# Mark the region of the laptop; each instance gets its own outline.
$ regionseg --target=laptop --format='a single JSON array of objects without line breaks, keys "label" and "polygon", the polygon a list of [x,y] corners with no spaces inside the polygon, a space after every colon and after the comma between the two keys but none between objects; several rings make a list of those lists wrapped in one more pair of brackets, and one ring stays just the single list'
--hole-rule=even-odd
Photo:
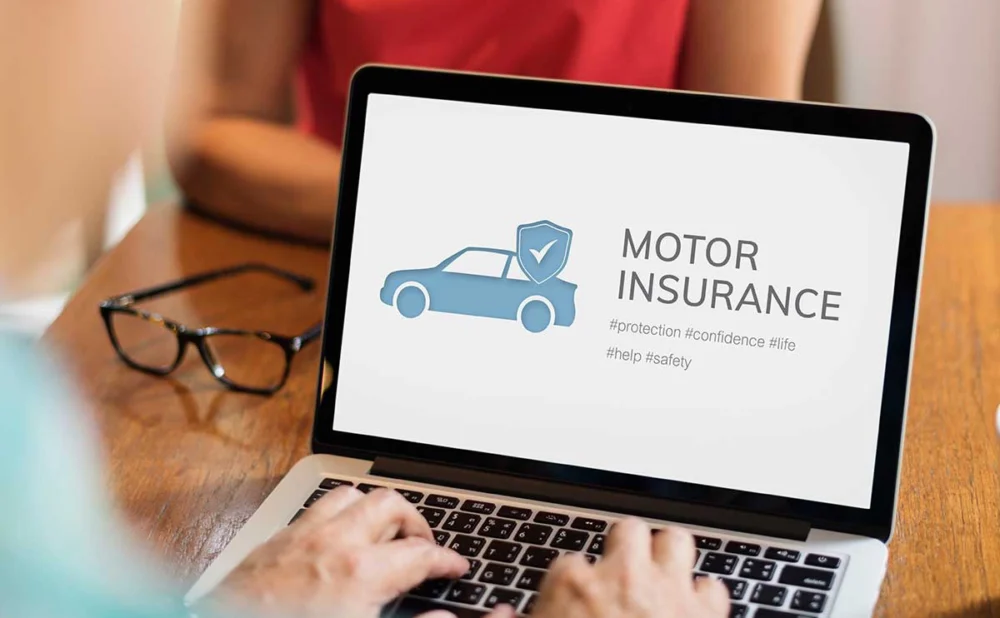
[{"label": "laptop", "polygon": [[461,580],[427,582],[386,607],[386,615],[409,616],[442,606],[463,617],[481,615],[500,601],[529,616],[548,567],[561,555],[577,551],[598,562],[608,529],[625,514],[643,517],[654,528],[680,523],[695,535],[698,556],[692,576],[720,578],[730,590],[732,617],[870,616],[884,575],[895,514],[935,130],[921,115],[811,104],[368,65],[354,75],[351,88],[312,443],[314,453],[297,463],[188,593],[191,603],[210,590],[256,546],[297,518],[326,492],[341,485],[394,488],[415,505],[431,525],[438,542],[469,558],[472,568]]}]

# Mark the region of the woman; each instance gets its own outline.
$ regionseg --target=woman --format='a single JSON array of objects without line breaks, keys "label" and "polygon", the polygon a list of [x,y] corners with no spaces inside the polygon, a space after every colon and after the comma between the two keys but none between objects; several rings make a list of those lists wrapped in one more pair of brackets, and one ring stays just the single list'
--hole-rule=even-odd
[{"label": "woman", "polygon": [[[0,58],[13,59],[0,74],[0,271],[0,283],[13,270],[36,261],[58,228],[101,200],[111,177],[134,149],[156,103],[163,56],[169,45],[170,2],[137,2],[133,0],[63,0],[59,2],[0,2]],[[29,345],[0,334],[0,616],[23,618],[181,618],[188,614],[179,593],[129,541],[129,532],[104,501],[85,416],[77,411],[81,400],[67,392],[53,365]],[[470,566],[464,558],[434,543],[425,519],[398,494],[385,490],[365,496],[353,488],[340,488],[317,502],[306,515],[255,551],[194,611],[200,616],[248,616],[376,618],[383,603],[427,578],[461,576]],[[652,538],[648,526],[637,520],[625,520],[610,533],[603,562],[593,567],[581,559],[557,561],[543,587],[535,617],[723,618],[729,610],[726,589],[718,581],[690,580],[695,550],[690,535],[676,528]],[[497,608],[493,617],[512,616],[511,608]]]},{"label": "woman", "polygon": [[[205,212],[246,225],[315,242],[329,242],[337,198],[341,137],[349,77],[358,65],[373,62],[780,98],[797,98],[821,0],[312,0],[201,0],[185,3],[181,39],[182,59],[172,123],[177,132],[169,153],[177,179],[188,198]],[[191,61],[207,55],[209,62]]]}]

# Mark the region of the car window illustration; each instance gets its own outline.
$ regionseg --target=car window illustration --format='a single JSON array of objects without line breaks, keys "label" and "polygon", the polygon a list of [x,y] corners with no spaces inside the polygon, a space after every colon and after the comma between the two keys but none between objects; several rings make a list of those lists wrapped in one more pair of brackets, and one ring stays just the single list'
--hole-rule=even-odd
[{"label": "car window illustration", "polygon": [[575,318],[575,294],[577,285],[558,278],[568,261],[572,237],[572,230],[544,220],[517,226],[515,251],[484,247],[467,247],[448,256],[436,266],[394,271],[387,276],[380,292],[380,301],[393,307],[405,318],[415,318],[429,311],[517,321],[531,333],[541,332],[552,326],[570,326]]},{"label": "car window illustration", "polygon": [[517,260],[513,259],[510,264],[506,277],[509,279],[524,281],[530,281],[529,277],[524,272],[521,268]]},{"label": "car window illustration", "polygon": [[459,254],[443,268],[444,272],[496,277],[502,277],[510,255],[491,251],[478,250],[470,248]]}]

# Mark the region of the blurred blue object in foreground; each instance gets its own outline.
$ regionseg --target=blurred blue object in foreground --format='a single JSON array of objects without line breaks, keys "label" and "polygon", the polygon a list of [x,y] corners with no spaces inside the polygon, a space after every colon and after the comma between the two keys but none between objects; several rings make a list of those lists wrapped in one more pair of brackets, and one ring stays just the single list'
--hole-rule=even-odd
[{"label": "blurred blue object in foreground", "polygon": [[111,512],[104,489],[87,413],[62,380],[59,364],[41,354],[35,345],[6,335],[0,338],[0,616],[22,618],[179,618],[187,615],[179,594],[156,583],[164,581],[151,567],[148,559],[130,548],[132,540],[128,527]]}]

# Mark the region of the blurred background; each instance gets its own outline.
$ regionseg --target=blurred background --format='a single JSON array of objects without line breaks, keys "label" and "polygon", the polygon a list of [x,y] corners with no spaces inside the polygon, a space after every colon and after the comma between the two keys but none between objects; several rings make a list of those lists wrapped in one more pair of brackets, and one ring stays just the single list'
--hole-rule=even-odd
[{"label": "blurred background", "polygon": [[[804,88],[805,99],[857,106],[907,110],[927,114],[937,125],[938,143],[932,198],[938,202],[1000,202],[1000,75],[994,68],[1000,53],[1000,2],[993,0],[826,0],[811,52]],[[107,198],[107,206],[90,220],[68,221],[52,244],[44,264],[5,283],[6,297],[0,299],[0,328],[39,337],[96,260],[119,241],[147,210],[178,199],[178,193],[167,166],[160,132],[152,130],[145,143],[118,176]],[[177,13],[183,0],[174,0]]]}]

